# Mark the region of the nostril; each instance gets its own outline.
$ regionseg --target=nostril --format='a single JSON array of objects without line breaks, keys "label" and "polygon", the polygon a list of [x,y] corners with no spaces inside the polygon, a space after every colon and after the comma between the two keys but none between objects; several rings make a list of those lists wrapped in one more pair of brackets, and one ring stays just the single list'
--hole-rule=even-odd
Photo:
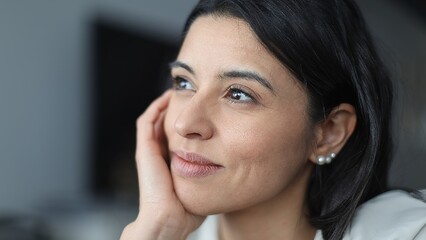
[{"label": "nostril", "polygon": [[188,133],[190,134],[186,134],[186,138],[193,139],[198,138],[202,138],[202,135],[199,133]]}]

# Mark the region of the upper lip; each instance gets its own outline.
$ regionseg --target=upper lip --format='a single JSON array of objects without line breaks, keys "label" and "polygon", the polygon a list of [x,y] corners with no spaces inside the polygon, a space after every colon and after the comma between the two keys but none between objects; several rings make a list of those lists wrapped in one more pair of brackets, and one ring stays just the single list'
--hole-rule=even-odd
[{"label": "upper lip", "polygon": [[174,153],[179,157],[188,162],[189,162],[202,165],[213,165],[222,166],[219,164],[215,163],[209,159],[203,156],[196,153],[191,152],[179,151],[175,151]]}]

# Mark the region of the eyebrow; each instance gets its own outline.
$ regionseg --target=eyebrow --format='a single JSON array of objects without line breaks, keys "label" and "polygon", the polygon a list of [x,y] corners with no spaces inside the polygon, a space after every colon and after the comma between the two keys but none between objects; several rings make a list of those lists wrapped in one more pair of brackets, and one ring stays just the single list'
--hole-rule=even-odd
[{"label": "eyebrow", "polygon": [[[272,86],[268,80],[267,80],[259,74],[253,71],[241,70],[232,70],[224,73],[220,75],[221,80],[222,79],[231,78],[239,78],[251,81],[255,81],[257,82],[269,90],[274,94],[275,94],[275,92]],[[182,68],[186,70],[192,74],[195,75],[195,71],[188,65],[180,61],[174,61],[169,64],[170,69],[171,68]]]},{"label": "eyebrow", "polygon": [[183,68],[185,69],[192,74],[195,75],[195,71],[188,65],[180,61],[174,61],[169,64],[169,66],[171,69],[174,68]]},{"label": "eyebrow", "polygon": [[221,78],[240,78],[248,80],[255,81],[259,83],[263,86],[265,87],[273,93],[275,94],[275,92],[272,86],[269,81],[264,78],[257,73],[252,71],[240,70],[234,70],[223,73],[221,76]]}]

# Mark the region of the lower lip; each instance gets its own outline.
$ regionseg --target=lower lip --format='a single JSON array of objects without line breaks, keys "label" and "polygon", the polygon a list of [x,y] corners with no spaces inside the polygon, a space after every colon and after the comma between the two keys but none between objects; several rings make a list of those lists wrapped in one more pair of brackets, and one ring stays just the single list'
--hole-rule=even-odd
[{"label": "lower lip", "polygon": [[214,174],[222,169],[223,169],[223,167],[218,165],[210,164],[202,164],[190,162],[183,159],[175,154],[173,154],[171,161],[171,167],[172,171],[177,173],[179,175],[184,176],[182,177],[197,178],[206,177]]}]

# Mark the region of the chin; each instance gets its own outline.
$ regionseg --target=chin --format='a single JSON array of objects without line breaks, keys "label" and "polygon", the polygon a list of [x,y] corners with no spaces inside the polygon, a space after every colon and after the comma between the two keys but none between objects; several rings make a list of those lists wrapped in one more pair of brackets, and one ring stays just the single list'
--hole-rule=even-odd
[{"label": "chin", "polygon": [[199,216],[205,216],[212,215],[220,213],[220,212],[209,207],[204,204],[199,204],[196,202],[190,200],[186,201],[187,200],[181,200],[182,204],[186,211],[187,211],[192,214]]},{"label": "chin", "polygon": [[222,213],[224,209],[223,202],[218,199],[216,192],[214,187],[209,187],[201,186],[197,184],[185,180],[179,179],[174,179],[174,184],[175,192],[178,198],[181,202],[184,208],[189,212],[195,215],[201,216],[205,216],[215,214]]}]

